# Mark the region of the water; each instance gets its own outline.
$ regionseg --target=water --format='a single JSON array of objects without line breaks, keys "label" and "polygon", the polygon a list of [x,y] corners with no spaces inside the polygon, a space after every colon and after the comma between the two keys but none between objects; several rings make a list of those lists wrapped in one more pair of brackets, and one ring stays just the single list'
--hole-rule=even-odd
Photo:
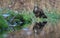
[{"label": "water", "polygon": [[21,29],[27,31],[30,29],[26,28]]},{"label": "water", "polygon": [[29,35],[33,34],[32,33],[29,29],[30,28],[23,28],[22,30],[26,31],[24,33],[24,34]]}]

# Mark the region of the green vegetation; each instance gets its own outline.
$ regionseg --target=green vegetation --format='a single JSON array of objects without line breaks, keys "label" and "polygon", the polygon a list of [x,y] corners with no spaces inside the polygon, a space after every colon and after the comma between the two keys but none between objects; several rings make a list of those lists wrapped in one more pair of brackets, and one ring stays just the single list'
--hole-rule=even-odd
[{"label": "green vegetation", "polygon": [[48,18],[46,20],[51,23],[54,24],[56,24],[60,19],[60,13],[55,9],[53,9],[49,11],[46,9],[44,11],[46,15]]},{"label": "green vegetation", "polygon": [[[42,22],[44,21],[47,20],[48,22],[55,24],[57,22],[60,20],[60,14],[58,14],[56,10],[51,10],[51,11],[49,11],[45,9],[44,12],[48,18],[47,19],[43,19],[43,18],[36,18],[32,11],[26,11],[26,10],[23,10],[22,12],[17,12],[17,11],[9,10],[9,9],[0,9],[0,33],[4,33],[6,30],[8,33],[7,29],[9,25],[8,22],[11,21],[10,19],[13,18],[13,21],[10,24],[14,24],[15,22],[18,22],[18,24],[14,27],[14,29],[19,29],[19,30],[23,28],[28,27],[28,25],[32,24],[33,22]],[[4,19],[4,17],[2,16],[3,14],[9,14],[10,16],[8,16],[7,18]],[[20,19],[23,18],[24,21],[24,24],[21,26],[21,24],[19,23],[21,21]],[[14,18],[13,18],[14,17]]]},{"label": "green vegetation", "polygon": [[4,19],[2,15],[0,15],[0,33],[3,33],[5,30],[6,32],[6,30],[8,27],[7,21]]},{"label": "green vegetation", "polygon": [[[2,9],[3,11],[1,11],[1,17],[3,14],[9,14],[10,16],[8,16],[7,18],[4,19],[5,21],[9,22],[11,18],[13,18],[13,21],[10,24],[14,24],[15,22],[18,22],[18,24],[15,26],[15,29],[20,29],[25,27],[29,25],[32,23],[32,20],[34,18],[34,15],[33,15],[34,14],[28,11],[24,10],[22,12],[18,12],[16,13],[16,11],[10,10],[9,9]],[[19,24],[19,22],[21,21],[20,19],[23,18],[24,21],[24,24],[22,25]],[[14,17],[14,18],[13,17]],[[6,22],[5,22],[6,23]],[[8,25],[9,25],[9,24]]]}]

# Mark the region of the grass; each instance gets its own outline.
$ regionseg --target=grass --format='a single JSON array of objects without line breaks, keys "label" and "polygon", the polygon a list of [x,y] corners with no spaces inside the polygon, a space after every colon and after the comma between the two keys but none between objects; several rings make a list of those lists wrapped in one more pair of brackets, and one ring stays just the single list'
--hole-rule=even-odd
[{"label": "grass", "polygon": [[47,20],[46,18],[47,21],[54,24],[60,20],[60,13],[58,13],[56,9],[53,9],[49,11],[45,9],[44,11],[46,15],[48,18]]}]

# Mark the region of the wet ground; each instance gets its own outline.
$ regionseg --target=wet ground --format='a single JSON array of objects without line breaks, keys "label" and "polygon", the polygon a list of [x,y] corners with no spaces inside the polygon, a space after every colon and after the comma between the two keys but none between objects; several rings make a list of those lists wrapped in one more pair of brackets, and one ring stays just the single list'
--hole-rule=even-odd
[{"label": "wet ground", "polygon": [[[40,33],[41,34],[36,34],[32,31],[34,30],[31,30],[27,29],[27,28],[19,31],[15,31],[10,33],[8,33],[8,37],[6,38],[60,38],[60,27],[59,29],[60,25],[58,22],[57,25],[52,26],[52,24],[47,24]],[[50,26],[47,26],[48,25]]]}]

